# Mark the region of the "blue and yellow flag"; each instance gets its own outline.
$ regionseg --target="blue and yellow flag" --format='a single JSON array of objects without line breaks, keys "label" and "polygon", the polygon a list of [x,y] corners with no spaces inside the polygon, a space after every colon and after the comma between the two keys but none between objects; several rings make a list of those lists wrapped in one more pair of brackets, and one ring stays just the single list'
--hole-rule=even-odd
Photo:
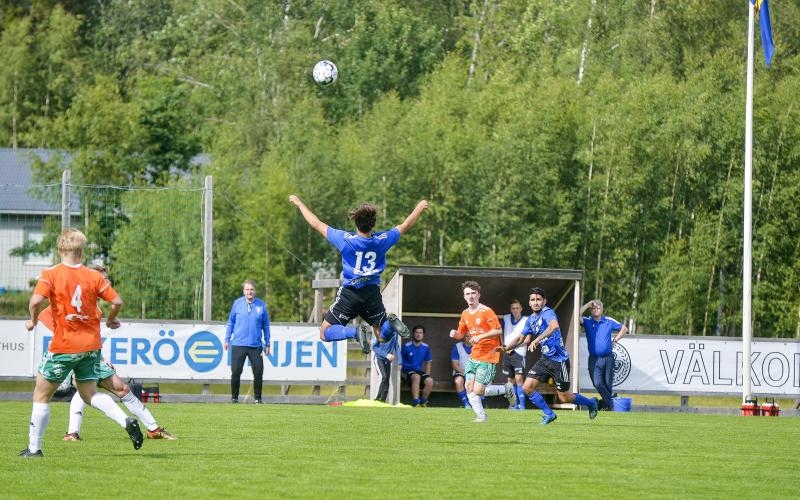
[{"label": "blue and yellow flag", "polygon": [[775,49],[772,38],[770,18],[768,4],[767,0],[750,0],[755,7],[756,12],[758,16],[761,35],[762,45],[767,66],[769,67],[775,51]]}]

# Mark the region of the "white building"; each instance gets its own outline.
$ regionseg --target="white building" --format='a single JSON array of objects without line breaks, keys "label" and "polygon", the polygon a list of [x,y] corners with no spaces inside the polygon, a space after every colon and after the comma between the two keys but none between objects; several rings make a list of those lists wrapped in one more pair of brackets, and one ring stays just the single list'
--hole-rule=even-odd
[{"label": "white building", "polygon": [[[54,156],[55,151],[42,149],[16,149],[0,148],[0,293],[15,291],[31,291],[32,283],[42,270],[54,263],[54,253],[42,254],[12,255],[13,250],[21,248],[28,241],[41,242],[45,234],[45,221],[49,219],[50,223],[60,227],[61,208],[60,201],[60,194],[55,197],[55,201],[49,202],[36,195],[32,186],[44,184],[32,179],[31,165],[36,157],[45,162]],[[51,186],[55,193],[60,193],[60,184]],[[73,209],[72,214],[79,214]]]}]

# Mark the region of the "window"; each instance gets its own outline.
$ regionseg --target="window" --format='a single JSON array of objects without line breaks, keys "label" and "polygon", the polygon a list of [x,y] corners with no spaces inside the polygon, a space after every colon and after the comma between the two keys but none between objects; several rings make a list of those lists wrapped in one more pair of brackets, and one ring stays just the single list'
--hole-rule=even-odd
[{"label": "window", "polygon": [[[53,262],[53,253],[51,252],[47,254],[32,253],[27,255],[24,262],[25,265],[51,265]],[[26,244],[33,243],[42,243],[45,234],[43,228],[25,228],[25,240]]]}]

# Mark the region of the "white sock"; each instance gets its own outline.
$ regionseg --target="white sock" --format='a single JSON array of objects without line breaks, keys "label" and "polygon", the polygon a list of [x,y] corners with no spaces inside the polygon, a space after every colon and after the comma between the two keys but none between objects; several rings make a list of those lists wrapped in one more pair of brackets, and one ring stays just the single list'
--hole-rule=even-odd
[{"label": "white sock", "polygon": [[478,418],[486,418],[486,414],[484,410],[480,396],[473,392],[470,392],[467,396],[473,410]]},{"label": "white sock", "polygon": [[128,392],[121,400],[131,413],[138,417],[139,419],[149,431],[153,431],[158,428],[158,425],[150,412],[136,396],[132,392]]},{"label": "white sock", "polygon": [[76,392],[71,400],[70,407],[68,433],[79,433],[82,423],[83,415],[83,411],[85,407],[85,403],[78,392]]},{"label": "white sock", "polygon": [[105,413],[110,418],[119,424],[121,427],[125,428],[126,415],[112,399],[109,395],[102,393],[96,393],[91,400],[91,406]]},{"label": "white sock", "polygon": [[49,403],[38,403],[34,402],[33,404],[29,429],[29,442],[28,449],[34,453],[40,450],[44,433],[49,421],[50,413]]},{"label": "white sock", "polygon": [[485,387],[485,396],[487,397],[499,395],[505,395],[506,391],[504,386],[500,385],[493,384]]}]

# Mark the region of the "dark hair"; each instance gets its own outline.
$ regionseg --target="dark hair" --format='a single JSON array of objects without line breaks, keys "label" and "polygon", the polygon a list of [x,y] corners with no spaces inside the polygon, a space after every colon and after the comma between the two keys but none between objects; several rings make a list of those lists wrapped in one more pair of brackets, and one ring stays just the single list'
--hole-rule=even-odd
[{"label": "dark hair", "polygon": [[420,325],[416,325],[411,329],[412,335],[417,329],[421,329],[423,334],[425,333],[425,329],[424,326]]},{"label": "dark hair", "polygon": [[542,298],[546,300],[547,298],[546,294],[544,289],[540,287],[534,287],[529,290],[529,295],[534,294],[540,295]]},{"label": "dark hair", "polygon": [[467,289],[465,288],[470,288],[479,292],[481,291],[481,287],[477,281],[466,281],[461,284],[462,290]]},{"label": "dark hair", "polygon": [[521,301],[515,298],[511,300],[510,305],[517,304],[521,305]]},{"label": "dark hair", "polygon": [[99,272],[103,274],[108,274],[107,270],[103,265],[99,264],[92,264],[86,267],[89,269]]},{"label": "dark hair", "polygon": [[369,203],[364,203],[349,212],[348,217],[354,221],[358,230],[364,233],[370,233],[373,229],[376,223],[377,213],[377,208]]}]

